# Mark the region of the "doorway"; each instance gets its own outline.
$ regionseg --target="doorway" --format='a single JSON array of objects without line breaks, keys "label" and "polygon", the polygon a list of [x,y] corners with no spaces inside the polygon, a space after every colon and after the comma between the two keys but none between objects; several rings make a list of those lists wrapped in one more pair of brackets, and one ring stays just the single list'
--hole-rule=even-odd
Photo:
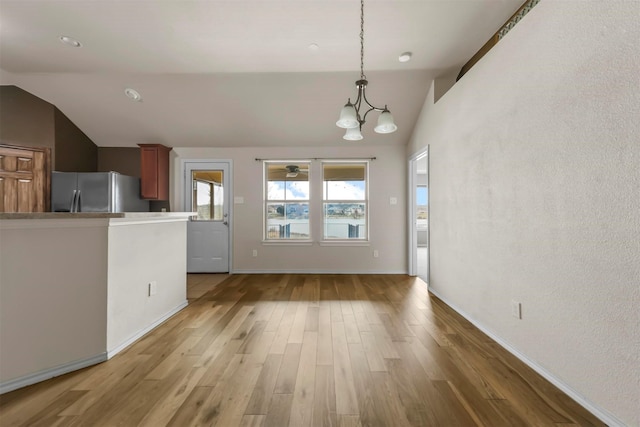
[{"label": "doorway", "polygon": [[409,274],[419,277],[428,284],[429,280],[429,178],[428,148],[423,152],[419,153],[409,160],[409,181],[410,185],[409,204],[409,243],[410,247]]},{"label": "doorway", "polygon": [[184,178],[185,211],[196,213],[187,224],[187,273],[226,273],[230,271],[231,259],[230,255],[231,237],[231,207],[230,203],[231,175],[231,161],[206,161],[191,160],[183,162]]}]

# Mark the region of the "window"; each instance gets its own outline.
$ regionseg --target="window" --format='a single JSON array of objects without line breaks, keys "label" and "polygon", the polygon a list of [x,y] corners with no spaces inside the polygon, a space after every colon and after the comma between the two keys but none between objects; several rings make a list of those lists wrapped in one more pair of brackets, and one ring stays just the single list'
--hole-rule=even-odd
[{"label": "window", "polygon": [[351,162],[347,163],[337,162],[323,162],[322,166],[323,172],[323,239],[328,240],[334,240],[357,239],[364,240],[368,239],[368,200],[367,177],[367,162]]},{"label": "window", "polygon": [[264,161],[264,240],[268,242],[308,242],[313,239],[325,242],[360,242],[368,240],[368,162],[364,161],[324,161],[319,164],[308,161]]},{"label": "window", "polygon": [[223,178],[222,171],[192,171],[193,188],[192,203],[193,203],[192,210],[197,212],[197,220],[212,220],[221,221],[223,218],[223,190],[222,183]]},{"label": "window", "polygon": [[309,174],[310,162],[287,163],[281,162],[265,162],[265,240],[310,240],[309,205],[310,197]]}]

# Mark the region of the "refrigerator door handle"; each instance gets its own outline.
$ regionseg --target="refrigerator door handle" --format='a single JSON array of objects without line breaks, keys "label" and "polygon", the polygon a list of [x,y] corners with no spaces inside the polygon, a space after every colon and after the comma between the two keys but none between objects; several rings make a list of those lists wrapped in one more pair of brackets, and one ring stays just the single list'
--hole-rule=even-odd
[{"label": "refrigerator door handle", "polygon": [[77,190],[77,196],[75,202],[75,208],[74,212],[80,212],[81,194],[81,190]]},{"label": "refrigerator door handle", "polygon": [[77,190],[73,190],[73,193],[69,210],[69,212],[76,212],[75,210],[77,194]]}]

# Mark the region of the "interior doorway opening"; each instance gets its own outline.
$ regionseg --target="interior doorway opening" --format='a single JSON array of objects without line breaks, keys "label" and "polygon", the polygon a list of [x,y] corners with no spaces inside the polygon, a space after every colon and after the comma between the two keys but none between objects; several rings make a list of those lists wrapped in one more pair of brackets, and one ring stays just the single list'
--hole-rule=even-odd
[{"label": "interior doorway opening", "polygon": [[409,265],[409,271],[410,275],[418,276],[428,284],[429,282],[429,175],[428,148],[410,159],[409,164],[409,181],[410,185],[409,198],[409,244],[409,252],[410,256]]}]

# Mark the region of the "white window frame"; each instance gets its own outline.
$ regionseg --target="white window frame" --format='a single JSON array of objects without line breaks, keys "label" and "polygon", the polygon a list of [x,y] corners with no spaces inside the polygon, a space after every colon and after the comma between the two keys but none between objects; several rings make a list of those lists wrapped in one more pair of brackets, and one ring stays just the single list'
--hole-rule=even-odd
[{"label": "white window frame", "polygon": [[[307,245],[313,243],[313,231],[312,220],[313,222],[312,205],[313,192],[312,183],[312,164],[311,160],[263,160],[263,223],[262,227],[263,231],[263,244],[284,245],[294,245],[298,244]],[[280,203],[286,206],[287,203],[306,203],[309,208],[308,216],[309,232],[309,238],[305,239],[295,238],[268,238],[268,206],[275,203]],[[285,199],[269,199],[268,192],[269,179],[268,174],[268,167],[275,164],[285,166],[289,164],[308,165],[307,180],[309,187],[309,199],[296,199],[290,200],[286,199],[286,189],[285,192]]]},{"label": "white window frame", "polygon": [[[343,244],[353,245],[362,244],[368,245],[370,237],[369,190],[369,170],[370,162],[366,160],[337,159],[335,160],[323,160],[320,165],[321,171],[321,182],[323,187],[323,191],[321,197],[321,207],[322,237],[321,244],[329,245],[334,244],[338,245]],[[340,164],[350,165],[355,164],[361,164],[365,167],[364,180],[365,187],[364,192],[364,200],[347,200],[325,199],[325,192],[324,165],[338,165]],[[364,228],[366,235],[364,238],[329,238],[326,236],[325,219],[325,213],[324,206],[326,203],[345,204],[365,204],[365,224]]]},{"label": "white window frame", "polygon": [[[370,168],[370,159],[361,159],[337,158],[335,159],[284,159],[262,160],[263,168],[263,196],[262,245],[269,246],[309,246],[316,244],[323,246],[370,246],[370,198],[369,194],[370,180],[369,174]],[[323,190],[324,184],[324,164],[363,164],[365,168],[365,200],[336,200],[335,203],[356,203],[365,205],[365,238],[333,238],[325,239],[324,234],[324,194]],[[279,203],[285,204],[299,201],[301,203],[307,203],[309,207],[309,239],[273,238],[267,238],[268,234],[268,204]],[[299,200],[268,200],[268,167],[271,163],[284,165],[293,164],[308,164],[309,199]]]}]

